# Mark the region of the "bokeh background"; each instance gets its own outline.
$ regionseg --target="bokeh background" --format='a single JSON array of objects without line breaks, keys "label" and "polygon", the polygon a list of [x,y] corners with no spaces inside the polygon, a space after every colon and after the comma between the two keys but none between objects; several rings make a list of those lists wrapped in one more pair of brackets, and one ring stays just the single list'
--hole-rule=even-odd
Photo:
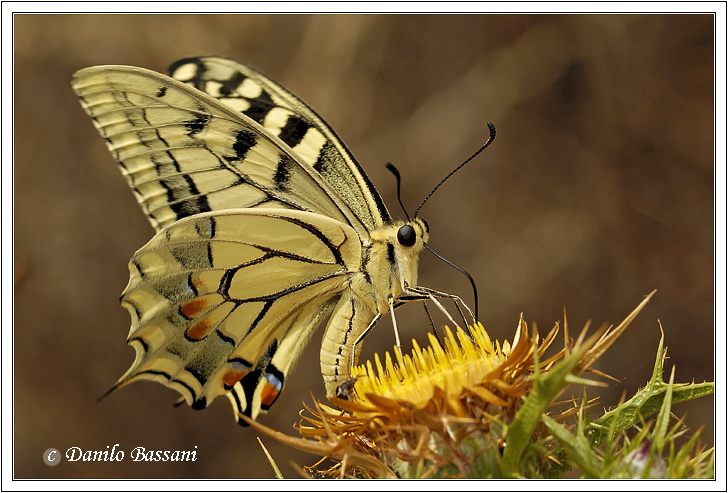
[{"label": "bokeh background", "polygon": [[[713,68],[714,18],[710,15],[17,15],[14,20],[15,153],[14,172],[15,319],[14,332],[14,475],[18,478],[269,478],[273,476],[252,431],[235,426],[227,399],[220,399],[204,412],[173,406],[178,394],[156,383],[137,383],[96,401],[132,363],[134,351],[125,344],[130,319],[117,300],[128,279],[127,260],[153,234],[104,145],[68,85],[73,71],[96,64],[128,64],[162,71],[177,58],[218,54],[253,64],[300,96],[332,125],[363,165],[397,217],[396,184],[383,165],[395,162],[403,176],[403,199],[411,212],[436,182],[478,147],[487,136],[486,121],[495,122],[499,134],[492,147],[444,186],[420,212],[430,226],[432,247],[471,272],[480,290],[481,320],[496,339],[512,338],[520,312],[544,332],[567,311],[572,334],[585,324],[618,323],[654,288],[658,294],[597,367],[621,380],[600,393],[605,407],[648,381],[663,323],[669,353],[667,368],[677,366],[677,382],[714,380],[714,185]],[[324,395],[318,367],[318,331],[272,412],[260,420],[275,429],[291,432],[302,402]],[[46,448],[104,450],[118,443],[127,456],[121,463],[67,462],[48,468],[40,458]],[[424,254],[420,272],[420,284],[472,298],[468,281],[443,263]],[[713,399],[675,407],[692,430],[704,425],[704,443],[713,446]],[[132,463],[128,451],[137,446],[158,450],[198,450],[196,463]],[[420,306],[410,306],[397,313],[403,339],[425,341],[428,322]],[[297,477],[290,463],[309,465],[317,459],[265,440],[287,477]],[[365,342],[365,355],[391,348],[395,340],[386,319]]]}]

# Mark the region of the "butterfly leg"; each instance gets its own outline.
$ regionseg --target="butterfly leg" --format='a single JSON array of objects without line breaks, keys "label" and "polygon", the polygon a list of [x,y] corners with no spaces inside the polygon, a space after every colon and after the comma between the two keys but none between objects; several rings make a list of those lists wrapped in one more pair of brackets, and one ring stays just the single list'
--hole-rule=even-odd
[{"label": "butterfly leg", "polygon": [[394,311],[394,303],[393,298],[389,297],[389,310],[391,314],[392,322],[394,331],[396,346],[401,351],[401,344],[397,326],[396,317]]},{"label": "butterfly leg", "polygon": [[430,323],[431,328],[434,335],[438,342],[442,345],[442,340],[439,335],[437,328],[425,300],[423,300],[423,306],[426,314]]},{"label": "butterfly leg", "polygon": [[[447,293],[441,292],[428,288],[420,286],[417,286],[413,288],[408,287],[406,291],[399,297],[399,303],[414,301],[422,301],[427,300],[434,301],[433,298],[438,299],[446,299],[453,300],[460,314],[464,321],[466,326],[468,325],[463,313],[460,308],[461,304],[465,309],[474,323],[476,320],[472,310],[464,303],[460,297]],[[447,313],[444,307],[440,304],[436,303],[440,309]],[[448,314],[448,318],[452,321],[452,317]]]},{"label": "butterfly leg", "polygon": [[459,326],[459,324],[454,320],[450,314],[435,297],[431,294],[429,294],[429,298],[440,310],[450,321],[454,326]]},{"label": "butterfly leg", "polygon": [[[473,319],[473,323],[476,322],[475,318],[472,313],[467,306],[462,301],[459,297],[455,296],[452,298],[455,302],[455,306],[459,312],[460,316],[464,323],[465,329],[472,340],[472,335],[466,319],[464,314],[460,308],[461,303],[468,311]],[[456,327],[460,324],[456,323],[450,314],[431,292],[429,294],[429,299],[439,308],[441,312],[445,314],[453,325]]]}]

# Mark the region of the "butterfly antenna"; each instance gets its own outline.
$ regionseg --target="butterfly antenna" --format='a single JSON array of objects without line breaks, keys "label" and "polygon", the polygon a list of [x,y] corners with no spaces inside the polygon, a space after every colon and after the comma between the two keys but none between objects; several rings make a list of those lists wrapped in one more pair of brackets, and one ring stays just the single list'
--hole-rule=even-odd
[{"label": "butterfly antenna", "polygon": [[417,217],[419,211],[422,207],[438,189],[438,188],[454,174],[476,157],[492,143],[496,135],[496,130],[494,124],[488,121],[487,125],[490,132],[489,137],[483,146],[482,146],[467,159],[448,174],[437,184],[416,209],[414,213],[414,217]]},{"label": "butterfly antenna", "polygon": [[397,198],[400,205],[408,221],[410,221],[410,218],[404,205],[401,199],[401,177],[399,172],[397,168],[391,163],[387,163],[386,166],[389,171],[395,176],[397,184]]},{"label": "butterfly antenna", "polygon": [[478,317],[478,296],[476,284],[474,280],[470,274],[466,270],[449,260],[432,249],[429,244],[425,244],[425,248],[428,250],[438,258],[454,268],[466,276],[470,282],[473,290],[474,298],[474,311],[475,321],[479,320]]}]

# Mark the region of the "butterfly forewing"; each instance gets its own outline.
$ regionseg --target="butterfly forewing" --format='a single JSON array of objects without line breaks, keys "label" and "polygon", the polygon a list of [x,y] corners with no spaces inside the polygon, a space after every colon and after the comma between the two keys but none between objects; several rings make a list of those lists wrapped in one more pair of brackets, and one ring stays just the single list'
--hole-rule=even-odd
[{"label": "butterfly forewing", "polygon": [[280,138],[305,162],[314,168],[334,189],[361,220],[370,231],[392,220],[381,197],[361,167],[334,131],[315,111],[289,91],[248,65],[220,57],[198,57],[180,60],[172,65],[169,70],[172,76],[216,98],[229,107],[243,113]]},{"label": "butterfly forewing", "polygon": [[322,178],[296,156],[285,144],[247,117],[236,112],[203,93],[163,75],[139,68],[113,66],[84,69],[75,75],[73,85],[82,103],[106,141],[150,221],[157,230],[177,220],[197,213],[243,207],[285,208],[315,212],[343,221],[361,231],[365,230],[358,218]]}]

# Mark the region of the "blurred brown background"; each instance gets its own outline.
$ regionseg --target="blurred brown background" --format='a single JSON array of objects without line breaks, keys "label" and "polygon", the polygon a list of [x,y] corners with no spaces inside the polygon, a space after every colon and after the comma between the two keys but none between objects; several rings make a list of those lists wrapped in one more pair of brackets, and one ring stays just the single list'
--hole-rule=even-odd
[{"label": "blurred brown background", "polygon": [[[136,65],[163,72],[175,59],[195,55],[224,55],[258,67],[308,102],[341,135],[368,172],[395,216],[400,216],[393,177],[383,167],[387,161],[397,164],[403,176],[403,198],[411,212],[435,183],[479,146],[487,135],[486,121],[495,122],[499,134],[493,146],[443,187],[421,212],[430,225],[432,247],[470,271],[480,289],[481,319],[495,339],[512,338],[520,312],[544,332],[567,311],[572,332],[586,324],[618,323],[654,288],[658,294],[598,367],[623,381],[600,392],[605,406],[635,391],[649,379],[662,323],[669,348],[667,370],[676,364],[678,382],[714,380],[713,209],[713,16],[707,15],[21,15],[15,17],[15,177],[14,476],[21,478],[272,478],[253,431],[235,426],[227,399],[220,399],[204,412],[172,406],[178,394],[155,383],[137,383],[96,402],[133,361],[133,350],[125,345],[130,319],[117,300],[128,279],[128,258],[153,235],[104,144],[69,88],[72,72],[96,64]],[[318,362],[319,331],[264,424],[288,433],[310,391],[323,398]],[[122,463],[63,462],[50,468],[40,460],[45,448],[103,450],[118,443],[127,455]],[[467,280],[444,264],[424,254],[420,284],[472,298]],[[693,430],[705,425],[704,442],[713,445],[713,400],[676,406],[675,410]],[[132,463],[128,453],[136,446],[157,450],[198,450],[195,463]],[[427,320],[421,308],[413,305],[397,313],[404,340],[426,340]],[[265,440],[287,477],[296,477],[288,461],[307,466],[317,459]],[[394,341],[388,320],[365,342],[365,355],[392,348]]]}]

